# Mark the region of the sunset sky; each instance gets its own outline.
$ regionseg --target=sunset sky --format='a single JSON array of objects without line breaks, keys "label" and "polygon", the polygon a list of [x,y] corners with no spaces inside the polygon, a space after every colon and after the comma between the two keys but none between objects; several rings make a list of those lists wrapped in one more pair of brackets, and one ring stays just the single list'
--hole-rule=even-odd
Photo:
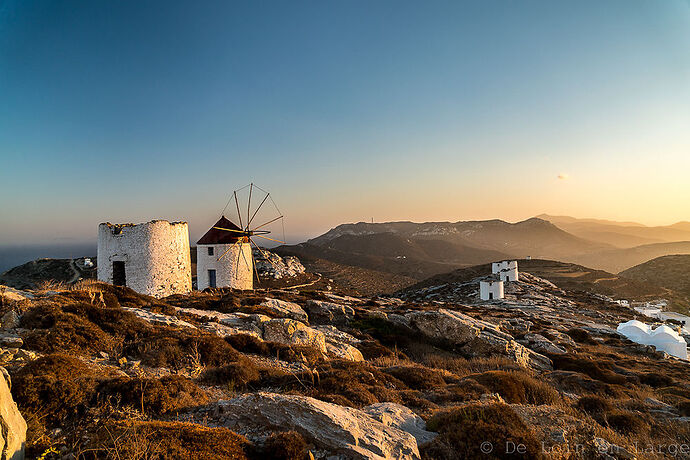
[{"label": "sunset sky", "polygon": [[217,2],[133,1],[98,2],[0,0],[0,245],[95,241],[98,222],[141,222],[157,218],[189,221],[194,242],[217,218],[231,191],[253,181],[271,192],[284,213],[290,243],[317,235],[340,223],[361,221],[502,219],[514,222],[541,213],[626,220],[657,225],[690,219],[690,2],[680,1],[410,1]]}]

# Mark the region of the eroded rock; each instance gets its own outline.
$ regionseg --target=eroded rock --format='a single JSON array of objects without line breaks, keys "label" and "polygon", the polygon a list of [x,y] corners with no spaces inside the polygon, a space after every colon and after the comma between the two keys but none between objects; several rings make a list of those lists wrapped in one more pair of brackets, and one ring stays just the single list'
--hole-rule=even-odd
[{"label": "eroded rock", "polygon": [[280,316],[289,318],[304,322],[308,322],[308,315],[299,305],[293,302],[283,301],[283,300],[268,298],[260,305],[270,310]]},{"label": "eroded rock", "polygon": [[[387,459],[410,460],[420,458],[416,439],[413,435],[395,426],[392,417],[390,426],[382,423],[363,411],[318,400],[310,397],[267,393],[245,394],[229,401],[219,401],[218,406],[223,425],[250,438],[258,438],[276,430],[295,430],[318,446],[326,449],[330,452],[340,454],[347,458],[379,460]],[[399,421],[400,417],[394,419]]]},{"label": "eroded rock", "polygon": [[325,338],[323,333],[307,326],[305,324],[295,320],[286,318],[274,319],[262,323],[263,335],[264,340],[286,344],[301,345],[307,345],[316,348],[325,353],[327,351],[326,346]]},{"label": "eroded rock", "polygon": [[[0,435],[0,444],[3,446],[0,455],[0,460],[19,460],[24,459],[24,450],[25,446],[27,425],[11,395],[7,378],[0,378],[0,421],[2,428]],[[2,368],[2,374],[7,375],[6,369]]]}]

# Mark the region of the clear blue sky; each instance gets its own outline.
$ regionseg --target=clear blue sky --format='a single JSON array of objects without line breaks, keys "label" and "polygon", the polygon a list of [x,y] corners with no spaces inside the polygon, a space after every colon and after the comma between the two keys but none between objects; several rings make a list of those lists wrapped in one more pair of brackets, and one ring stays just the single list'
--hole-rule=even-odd
[{"label": "clear blue sky", "polygon": [[144,221],[157,218],[189,220],[194,240],[216,218],[230,191],[252,181],[271,191],[287,217],[287,231],[293,241],[318,234],[341,222],[365,220],[458,220],[495,217],[513,221],[543,212],[631,220],[658,225],[690,218],[690,4],[686,1],[486,1],[468,2],[370,1],[258,2],[52,1],[0,0],[0,245],[94,240],[99,221]]}]

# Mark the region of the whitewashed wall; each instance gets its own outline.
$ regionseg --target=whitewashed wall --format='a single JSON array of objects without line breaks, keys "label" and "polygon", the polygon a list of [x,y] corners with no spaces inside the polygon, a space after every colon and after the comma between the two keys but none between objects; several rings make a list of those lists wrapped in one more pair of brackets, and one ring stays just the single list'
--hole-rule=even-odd
[{"label": "whitewashed wall", "polygon": [[480,296],[481,300],[489,300],[490,294],[491,292],[493,295],[493,299],[500,299],[504,298],[504,283],[501,281],[480,281]]},{"label": "whitewashed wall", "polygon": [[[163,297],[169,295],[191,292],[191,265],[188,226],[186,222],[170,222],[162,220],[157,220],[146,223],[114,225],[110,223],[99,224],[98,243],[98,280],[113,283],[113,261],[125,261],[126,285],[138,292],[157,297]],[[117,236],[114,231],[118,226],[123,231]]]},{"label": "whitewashed wall", "polygon": [[[228,287],[236,289],[249,290],[253,289],[253,263],[251,246],[248,242],[239,244],[227,244],[197,245],[197,289],[202,290],[209,287],[209,280],[208,269],[216,269],[216,287]],[[214,255],[208,255],[208,246],[214,247]],[[227,250],[228,252],[222,258],[218,260]]]}]

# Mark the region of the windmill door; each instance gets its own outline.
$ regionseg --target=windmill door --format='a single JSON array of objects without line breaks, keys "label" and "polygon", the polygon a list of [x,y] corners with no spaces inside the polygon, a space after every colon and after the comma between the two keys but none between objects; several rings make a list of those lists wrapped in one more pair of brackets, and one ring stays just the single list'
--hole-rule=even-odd
[{"label": "windmill door", "polygon": [[125,263],[124,261],[113,261],[113,285],[118,286],[126,286],[126,282]]},{"label": "windmill door", "polygon": [[216,288],[216,270],[214,269],[209,269],[208,271],[209,283],[209,287],[214,288]]}]

